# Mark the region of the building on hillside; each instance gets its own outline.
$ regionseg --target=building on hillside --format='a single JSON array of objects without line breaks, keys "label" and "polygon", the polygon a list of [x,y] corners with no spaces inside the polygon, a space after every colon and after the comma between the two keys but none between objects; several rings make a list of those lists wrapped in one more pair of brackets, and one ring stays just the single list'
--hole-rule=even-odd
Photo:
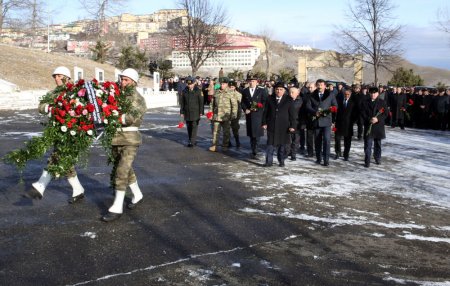
[{"label": "building on hillside", "polygon": [[152,18],[154,22],[158,23],[160,29],[164,30],[168,28],[168,23],[176,18],[185,17],[188,15],[187,10],[183,9],[162,9],[152,14]]},{"label": "building on hillside", "polygon": [[95,45],[96,43],[92,41],[76,41],[71,40],[67,41],[67,52],[71,53],[80,54],[90,53],[90,47],[96,46]]},{"label": "building on hillside", "polygon": [[299,51],[311,51],[313,50],[311,46],[307,45],[293,45],[290,47],[294,50]]},{"label": "building on hillside", "polygon": [[[227,46],[221,48],[217,51],[215,56],[206,60],[203,65],[204,68],[223,68],[231,70],[232,69],[241,69],[250,70],[254,65],[261,52],[259,48],[252,46]],[[172,52],[172,64],[173,68],[188,68],[191,66],[187,54],[182,50],[177,50]]]}]

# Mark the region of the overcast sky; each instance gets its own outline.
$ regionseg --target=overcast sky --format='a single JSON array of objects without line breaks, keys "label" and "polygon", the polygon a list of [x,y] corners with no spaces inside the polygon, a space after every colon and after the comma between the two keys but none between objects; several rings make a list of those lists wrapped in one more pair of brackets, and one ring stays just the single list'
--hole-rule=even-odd
[{"label": "overcast sky", "polygon": [[[245,0],[210,0],[214,3],[223,3],[231,19],[229,26],[247,32],[258,34],[267,26],[273,31],[273,37],[289,44],[300,45],[308,45],[321,49],[335,49],[336,45],[333,36],[336,24],[345,24],[349,22],[344,16],[345,11],[348,7],[349,0]],[[438,31],[435,24],[438,8],[450,8],[450,0],[391,0],[397,7],[393,13],[396,18],[395,22],[404,26],[403,33],[403,41],[404,57],[415,64],[450,69],[450,34]],[[78,1],[54,0],[47,2],[47,9],[52,10],[51,23],[64,23],[84,18],[86,15]],[[176,8],[176,1],[172,0],[159,1],[153,0],[128,0],[117,13],[150,14],[160,9],[167,9]]]}]

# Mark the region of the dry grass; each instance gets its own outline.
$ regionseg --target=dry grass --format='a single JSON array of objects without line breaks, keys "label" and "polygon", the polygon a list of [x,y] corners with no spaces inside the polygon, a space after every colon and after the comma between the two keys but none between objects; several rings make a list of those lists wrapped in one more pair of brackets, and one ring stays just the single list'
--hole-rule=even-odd
[{"label": "dry grass", "polygon": [[[107,64],[101,64],[91,60],[68,55],[47,53],[44,51],[35,50],[4,45],[0,45],[0,78],[15,84],[22,90],[45,89],[50,89],[54,88],[54,82],[51,75],[55,67],[60,66],[67,66],[73,74],[73,67],[77,66],[83,69],[85,79],[92,79],[95,74],[95,67],[102,68],[105,72],[105,80],[114,80],[114,66]],[[143,76],[139,83],[142,86],[152,87],[152,80]]]}]

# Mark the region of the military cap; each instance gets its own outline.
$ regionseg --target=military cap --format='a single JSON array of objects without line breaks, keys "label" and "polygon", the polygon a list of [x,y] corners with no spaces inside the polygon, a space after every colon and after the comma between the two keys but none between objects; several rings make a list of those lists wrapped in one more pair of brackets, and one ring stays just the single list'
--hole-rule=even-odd
[{"label": "military cap", "polygon": [[247,73],[247,76],[246,80],[257,80],[257,79],[254,73],[250,71]]},{"label": "military cap", "polygon": [[185,80],[187,84],[191,84],[195,83],[195,79],[192,77],[190,76],[185,79]]},{"label": "military cap", "polygon": [[370,87],[369,89],[369,93],[374,93],[379,92],[379,89],[376,87]]},{"label": "military cap", "polygon": [[225,77],[221,77],[220,79],[219,77],[219,82],[222,83],[229,83],[230,79],[229,81],[229,78]]}]

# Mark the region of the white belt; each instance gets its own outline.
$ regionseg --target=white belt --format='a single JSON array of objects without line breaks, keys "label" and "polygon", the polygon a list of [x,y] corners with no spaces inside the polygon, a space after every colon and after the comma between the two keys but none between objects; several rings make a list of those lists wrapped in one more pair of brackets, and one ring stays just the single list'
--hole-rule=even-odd
[{"label": "white belt", "polygon": [[118,131],[123,132],[133,131],[137,131],[139,130],[138,127],[131,126],[129,127],[123,127],[118,129]]}]

